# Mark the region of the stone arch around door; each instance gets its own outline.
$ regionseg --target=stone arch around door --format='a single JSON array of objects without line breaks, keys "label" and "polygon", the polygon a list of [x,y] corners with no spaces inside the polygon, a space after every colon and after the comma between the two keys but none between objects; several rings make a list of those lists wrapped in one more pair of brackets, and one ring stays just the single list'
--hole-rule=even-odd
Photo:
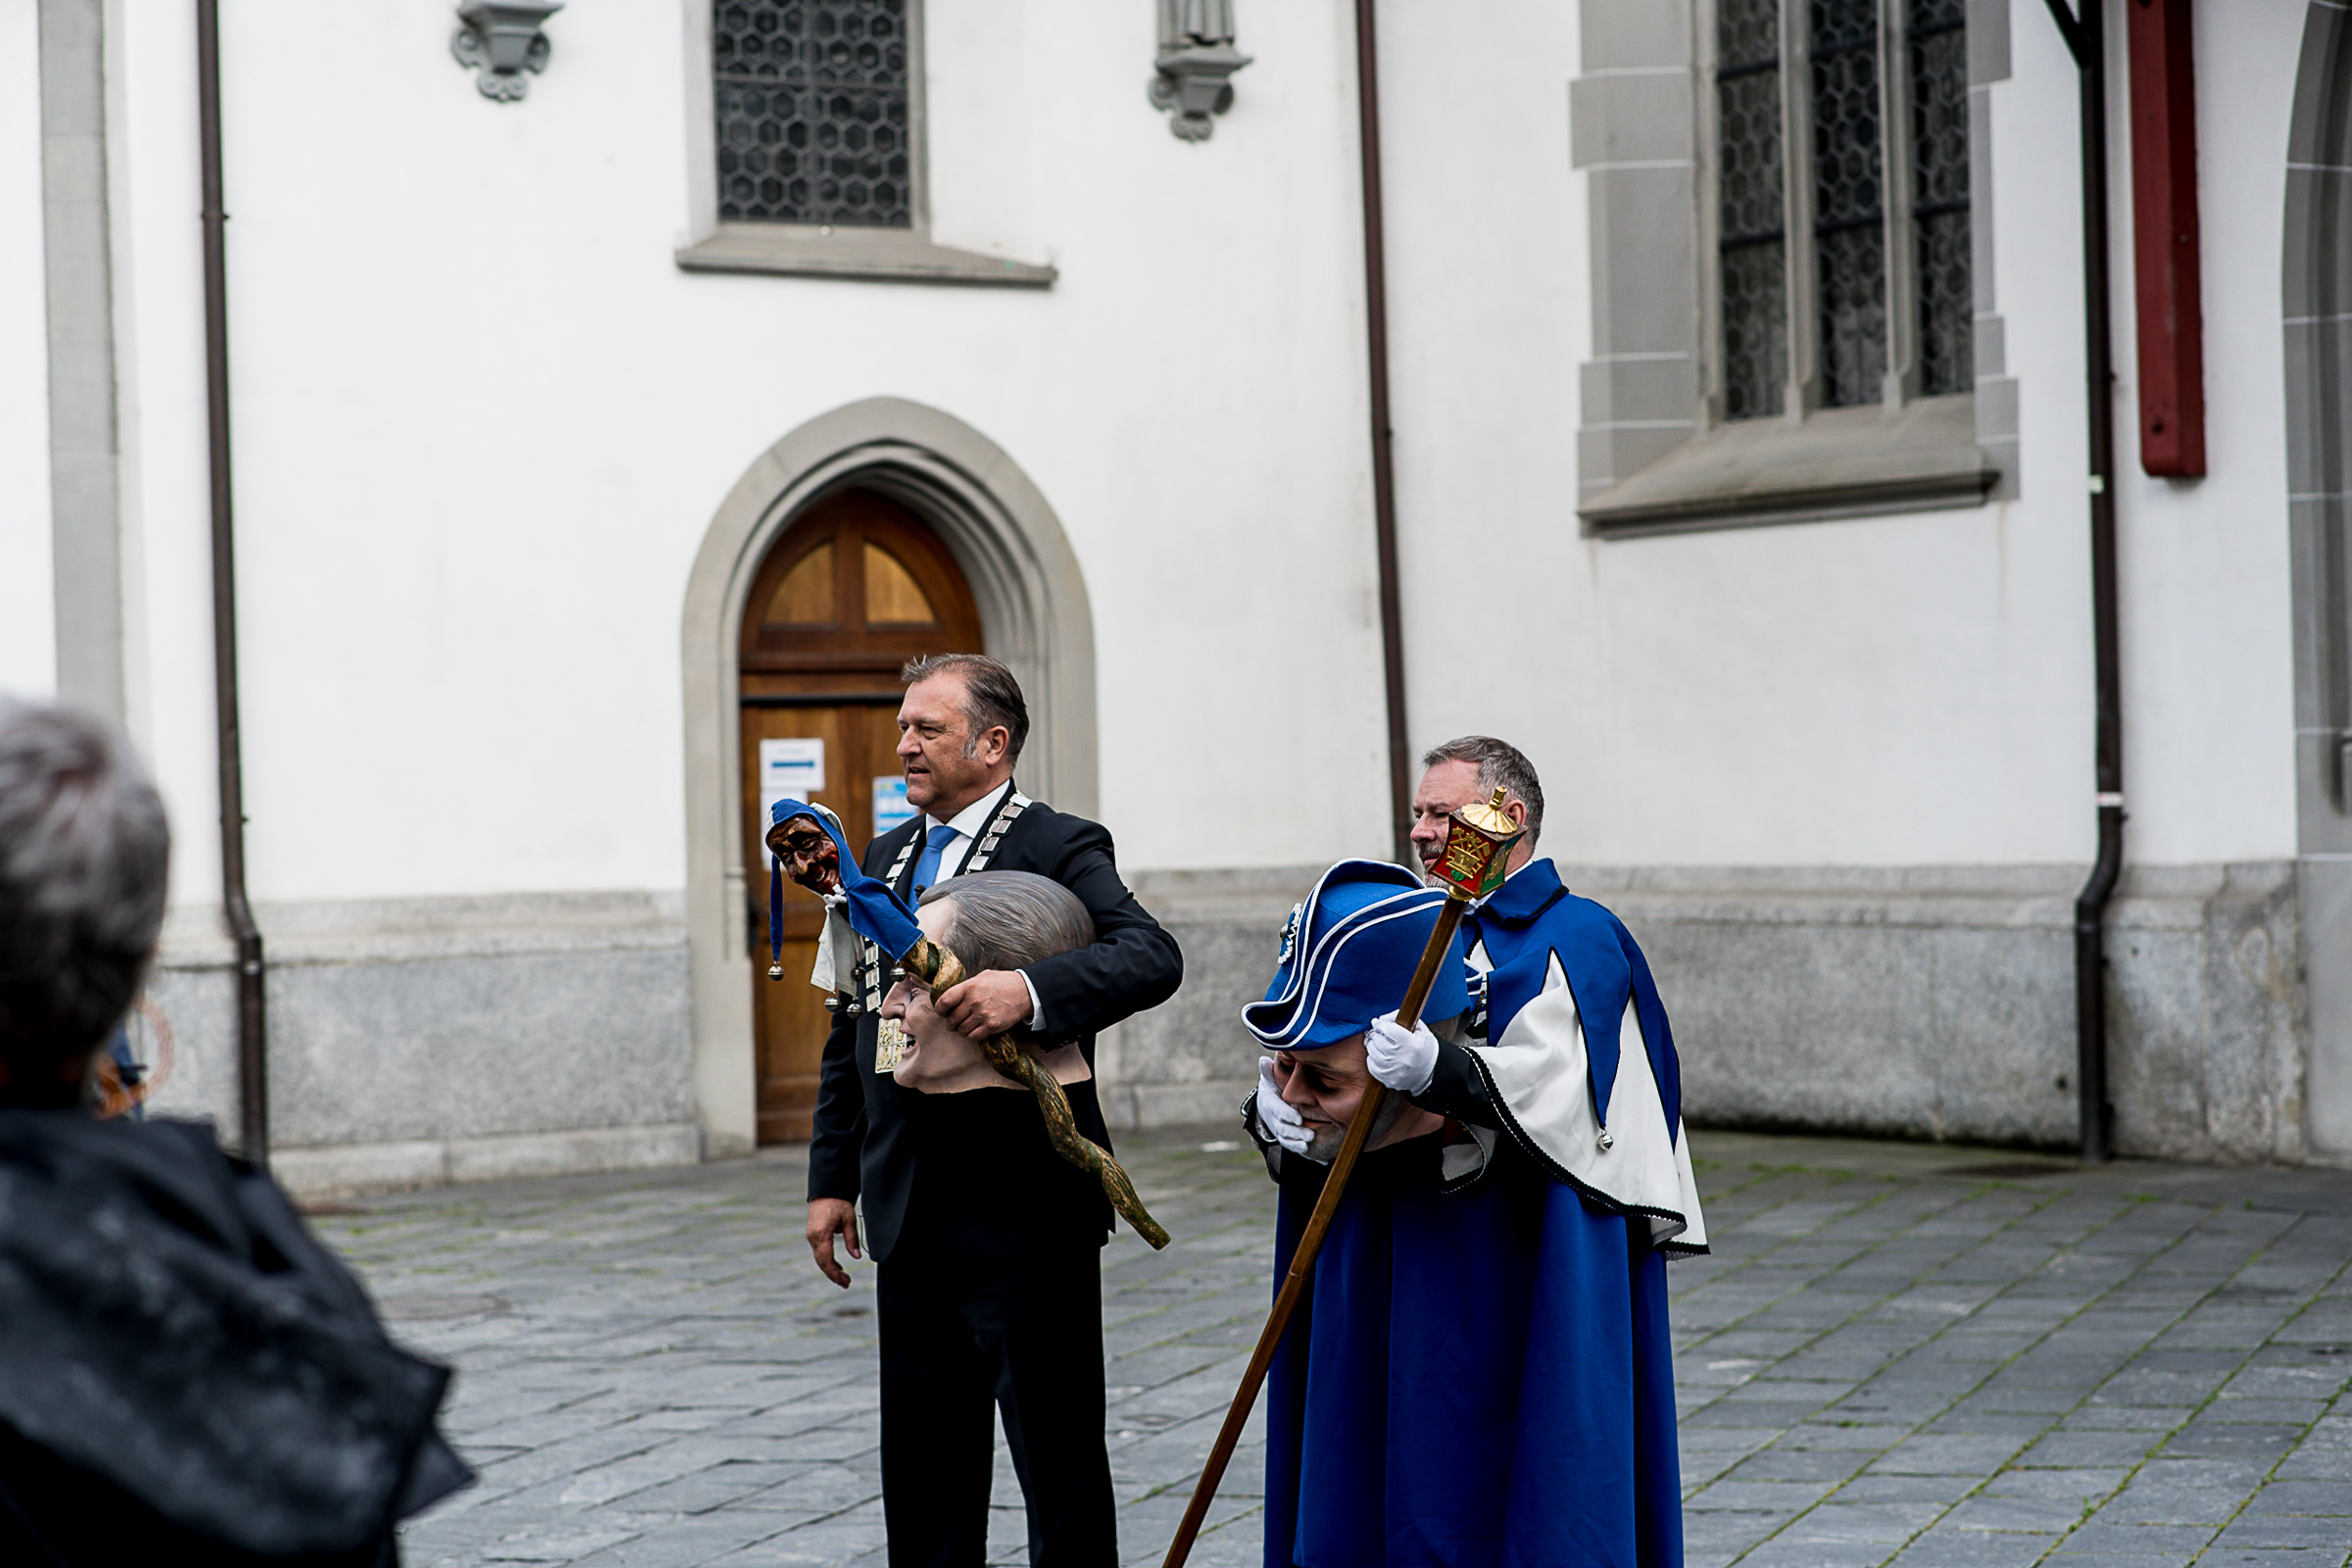
[{"label": "stone arch around door", "polygon": [[2287,149],[2282,271],[2294,644],[2298,838],[2308,1038],[2304,1091],[2308,1147],[2324,1159],[2352,1155],[2352,964],[2344,958],[2352,950],[2352,13],[2333,0],[2316,0],[2308,7]]},{"label": "stone arch around door", "polygon": [[752,582],[772,543],[813,503],[852,487],[883,493],[914,512],[948,547],[972,589],[988,650],[1015,671],[1030,705],[1034,729],[1018,774],[1031,795],[1081,814],[1097,815],[1097,724],[1091,606],[1075,553],[1049,503],[1012,459],[987,437],[953,416],[911,401],[879,397],[839,408],[792,430],[752,464],[717,510],[695,561],[685,594],[682,629],[687,851],[686,917],[693,994],[695,1096],[709,1154],[743,1152],[754,1147],[756,1126],[746,870],[741,859],[738,635]]}]

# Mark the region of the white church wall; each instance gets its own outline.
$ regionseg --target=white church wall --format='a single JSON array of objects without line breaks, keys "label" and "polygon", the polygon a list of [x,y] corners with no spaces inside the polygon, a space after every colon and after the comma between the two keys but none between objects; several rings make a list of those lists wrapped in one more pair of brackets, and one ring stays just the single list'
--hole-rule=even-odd
[{"label": "white church wall", "polygon": [[41,132],[37,10],[30,5],[0,9],[0,693],[43,697],[54,691],[56,674],[48,468],[47,356],[43,248]]},{"label": "white church wall", "polygon": [[[1415,741],[1482,728],[1522,738],[1562,802],[1549,842],[1561,857],[1607,864],[2004,864],[2089,859],[2091,690],[2076,163],[2074,73],[2045,16],[2028,9],[2014,21],[2014,78],[1993,86],[1995,273],[2026,408],[2023,499],[1950,513],[1630,540],[1580,538],[1574,514],[1574,365],[1590,355],[1582,172],[1567,168],[1564,82],[1577,72],[1573,16],[1525,5],[1485,32],[1404,15],[1383,53],[1400,489]],[[2206,180],[2208,403],[2214,413],[2213,477],[2190,485],[2137,475],[2132,385],[2127,142],[2116,138],[2118,427],[2124,466],[2126,693],[2134,859],[2162,864],[2279,857],[2292,850],[2284,546],[2276,284],[2284,120],[2300,19],[2283,8],[2246,33],[2235,18],[2201,83]],[[1446,626],[1482,548],[1519,567],[1481,580],[1476,652]]]},{"label": "white church wall", "polygon": [[[2284,390],[2280,303],[2286,144],[2305,8],[2271,5],[2195,11],[2208,476],[2190,481],[2150,478],[2138,467],[2135,312],[2130,225],[2121,202],[2115,239],[2119,442],[2124,540],[2119,554],[2132,858],[2152,864],[2287,858],[2295,853],[2291,626]],[[2118,190],[2129,189],[2119,137]]]},{"label": "white church wall", "polygon": [[[552,66],[518,106],[487,104],[447,56],[445,32],[378,12],[349,18],[351,70],[320,77],[282,6],[222,16],[242,665],[251,883],[270,944],[273,1097],[282,1145],[434,1148],[604,1125],[672,1126],[693,1113],[682,1065],[659,1094],[623,1071],[684,1058],[679,733],[678,592],[713,507],[774,437],[834,406],[882,392],[929,403],[987,430],[1046,492],[1077,548],[1097,612],[1103,807],[1131,865],[1298,863],[1384,840],[1350,90],[1344,15],[1264,18],[1250,93],[1207,147],[1179,144],[1143,99],[1150,23],[1067,6],[1026,32],[1029,73],[1074,90],[1008,96],[996,50],[961,58],[936,38],[928,105],[936,146],[987,129],[1029,181],[1000,173],[982,205],[940,191],[941,238],[1057,264],[1049,293],[681,272],[671,258],[689,223],[679,29],[660,8],[560,18]],[[223,1114],[231,1105],[224,956],[212,915],[210,639],[188,30],[140,14],[126,42],[139,398],[159,765],[179,811],[183,911],[160,989],[185,1016],[186,1071],[168,1102]]]},{"label": "white church wall", "polygon": [[[1151,10],[1053,1],[932,10],[927,98],[938,240],[1060,270],[1046,292],[681,271],[700,175],[687,33],[673,6],[565,10],[522,104],[489,104],[447,55],[447,24],[377,9],[344,18],[344,68],[318,74],[293,0],[260,0],[222,15],[247,783],[253,885],[269,939],[280,1142],[363,1152],[304,1156],[312,1185],[692,1152],[685,946],[679,622],[685,576],[722,497],[778,435],[861,397],[906,397],[970,422],[1013,458],[1069,533],[1094,606],[1102,814],[1138,883],[1196,960],[1184,997],[1104,1043],[1105,1106],[1127,1121],[1218,1114],[1250,1059],[1230,1020],[1306,866],[1388,848],[1349,7],[1250,9],[1235,106],[1206,144],[1179,143],[1146,102]],[[1573,10],[1519,2],[1461,21],[1383,7],[1383,120],[1405,630],[1415,743],[1485,729],[1527,744],[1554,797],[1545,849],[1636,923],[1673,995],[1697,1115],[2063,1142],[2072,1118],[2068,902],[2091,850],[2089,634],[2074,163],[2074,75],[2037,7],[2013,6],[2013,76],[1992,86],[1995,274],[2023,414],[2021,500],[1944,513],[1604,542],[1577,528],[1577,365],[1591,355],[1585,175],[1569,166],[1567,83],[1580,70]],[[2132,872],[2114,918],[2126,1147],[2206,1156],[2293,1152],[2293,1036],[2233,955],[2292,949],[2290,756],[2276,277],[2290,22],[2270,17],[2202,54],[2211,479],[2185,486],[2135,474],[2127,222],[2116,235]],[[189,21],[138,9],[119,44],[126,535],[140,599],[133,721],[161,770],[180,843],[165,995],[190,1047],[172,1103],[226,1114],[235,1103],[225,953],[217,928],[206,468]],[[42,482],[41,387],[0,361],[0,506]],[[39,257],[0,223],[0,335],[39,331]],[[46,499],[0,536],[0,590],[46,547]],[[0,211],[37,211],[38,173],[0,137]],[[50,634],[0,628],[0,682],[41,667]],[[621,1142],[584,1154],[562,1140],[602,1127]]]},{"label": "white church wall", "polygon": [[[1573,19],[1527,6],[1494,24],[1519,48],[1500,69],[1524,74],[1481,98],[1463,85],[1499,63],[1491,36],[1388,8],[1383,69],[1399,481],[1415,742],[1480,729],[1519,739],[1545,777],[1553,805],[1544,848],[1636,925],[1673,998],[1693,1112],[1705,1118],[2064,1144],[2075,1134],[2071,901],[2092,852],[2092,698],[2074,68],[2038,7],[2012,8],[2012,75],[1990,86],[1995,295],[2024,410],[2022,499],[1944,513],[1626,540],[1581,538],[1575,519],[1573,367],[1592,355],[1583,172],[1568,169],[1562,83],[1579,74]],[[2128,162],[2118,61],[2114,249],[2131,870],[2111,921],[2118,1131],[2128,1149],[2194,1157],[2294,1157],[2300,1152],[2299,1046],[2291,1018],[2293,818],[2277,279],[2285,117],[2301,19],[2283,8],[2247,34],[2234,17],[2200,51],[2213,476],[2192,484],[2137,472]],[[1512,569],[1477,574],[1482,552]]]},{"label": "white church wall", "polygon": [[[1334,20],[1266,16],[1247,101],[1207,147],[1180,145],[1141,98],[1149,30],[1099,25],[1079,7],[1028,32],[1031,71],[1090,101],[1006,97],[1000,79],[936,46],[930,99],[935,140],[955,142],[958,123],[1017,116],[1035,125],[1040,248],[1063,269],[1050,294],[680,272],[669,256],[685,220],[677,34],[659,7],[561,19],[554,63],[520,106],[490,105],[411,19],[354,18],[357,70],[329,81],[299,69],[302,31],[267,5],[225,16],[224,70],[272,88],[226,95],[248,765],[257,894],[298,900],[678,885],[680,833],[675,591],[716,499],[769,440],[831,406],[882,391],[933,404],[987,429],[1046,490],[1075,541],[1097,607],[1106,809],[1137,863],[1293,861],[1379,837],[1377,634],[1371,618],[1349,102],[1333,59]],[[1234,816],[1208,837],[1193,826],[1216,770],[1163,762],[1241,749],[1272,776],[1364,773],[1364,788]],[[1260,673],[1308,663],[1356,675],[1312,699]],[[350,834],[354,798],[368,803],[370,833]]]}]

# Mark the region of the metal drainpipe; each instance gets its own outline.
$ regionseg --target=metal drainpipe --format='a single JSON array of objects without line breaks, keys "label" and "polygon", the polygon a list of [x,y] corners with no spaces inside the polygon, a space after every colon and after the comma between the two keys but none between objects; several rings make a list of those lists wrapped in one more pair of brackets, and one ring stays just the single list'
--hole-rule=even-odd
[{"label": "metal drainpipe", "polygon": [[210,457],[218,762],[224,911],[235,943],[238,995],[241,1152],[257,1164],[267,1164],[269,1144],[267,1070],[266,972],[262,940],[246,894],[231,484],[218,15],[217,0],[196,0],[207,394]]},{"label": "metal drainpipe", "polygon": [[1394,852],[1399,864],[1417,864],[1411,843],[1412,761],[1405,708],[1405,679],[1395,494],[1386,311],[1385,247],[1377,85],[1377,59],[1374,0],[1355,0],[1359,115],[1360,180],[1363,218],[1374,497]]},{"label": "metal drainpipe", "polygon": [[2096,697],[2095,763],[2098,847],[2094,866],[2075,905],[2080,1140],[2084,1162],[2102,1162],[2111,1156],[2107,1080],[2104,915],[2122,867],[2125,824],[2114,483],[2113,387],[2109,273],[2104,0],[2082,0],[2079,19],[2059,0],[2044,0],[2079,69],[2085,308],[2091,565]]}]

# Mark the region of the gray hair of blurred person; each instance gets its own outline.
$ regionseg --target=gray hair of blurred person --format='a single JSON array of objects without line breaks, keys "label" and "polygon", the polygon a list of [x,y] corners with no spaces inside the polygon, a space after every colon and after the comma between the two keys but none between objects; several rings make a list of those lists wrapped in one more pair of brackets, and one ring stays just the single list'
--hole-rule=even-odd
[{"label": "gray hair of blurred person", "polygon": [[1030,721],[1023,694],[1016,678],[1004,664],[984,655],[955,653],[919,656],[906,662],[901,672],[902,682],[908,687],[939,675],[953,673],[962,678],[965,695],[960,707],[969,727],[963,755],[969,757],[975,752],[979,737],[992,727],[1003,726],[1008,731],[1007,761],[1017,762],[1029,731]]},{"label": "gray hair of blurred person", "polygon": [[1506,742],[1490,736],[1462,736],[1432,749],[1423,758],[1424,769],[1448,761],[1468,762],[1477,766],[1479,787],[1485,792],[1502,787],[1527,806],[1526,835],[1530,845],[1540,839],[1544,801],[1535,768],[1525,755]]},{"label": "gray hair of blurred person", "polygon": [[1095,939],[1094,925],[1085,905],[1067,888],[1045,876],[1014,870],[980,871],[951,878],[924,893],[921,905],[946,904],[949,916],[940,941],[955,953],[969,974],[987,970],[1017,970],[1058,954],[1092,945]]},{"label": "gray hair of blurred person", "polygon": [[132,1004],[157,942],[166,905],[170,835],[163,803],[122,736],[110,725],[76,709],[0,700],[0,1059],[9,1091],[38,1090],[46,1079],[78,1082],[74,1064],[100,1047]]}]

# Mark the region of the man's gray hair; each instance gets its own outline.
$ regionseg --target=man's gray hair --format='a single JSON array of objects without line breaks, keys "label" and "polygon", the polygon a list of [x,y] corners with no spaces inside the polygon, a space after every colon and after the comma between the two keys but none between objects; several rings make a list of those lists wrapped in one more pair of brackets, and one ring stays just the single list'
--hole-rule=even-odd
[{"label": "man's gray hair", "polygon": [[969,757],[975,752],[980,736],[992,727],[1003,726],[1008,731],[1007,762],[1017,762],[1031,725],[1024,697],[1016,678],[1004,664],[985,655],[958,654],[922,655],[906,662],[900,674],[906,687],[941,674],[954,673],[963,680],[965,695],[960,707],[969,727],[963,755]]},{"label": "man's gray hair", "polygon": [[1089,946],[1095,941],[1095,928],[1086,906],[1069,889],[1045,876],[1014,870],[981,871],[947,879],[923,894],[921,905],[947,904],[949,920],[940,940],[956,954],[968,972],[1020,969],[1057,954]]},{"label": "man's gray hair", "polygon": [[76,710],[0,700],[0,1054],[16,1072],[51,1067],[97,1048],[130,1008],[157,940],[166,906],[170,836],[163,804],[122,736],[112,726]]},{"label": "man's gray hair", "polygon": [[1457,738],[1432,749],[1423,759],[1424,769],[1448,761],[1470,762],[1477,767],[1479,788],[1489,793],[1499,786],[1526,804],[1527,808],[1526,835],[1530,845],[1539,840],[1544,804],[1541,785],[1531,761],[1517,748],[1491,736],[1471,735]]}]

